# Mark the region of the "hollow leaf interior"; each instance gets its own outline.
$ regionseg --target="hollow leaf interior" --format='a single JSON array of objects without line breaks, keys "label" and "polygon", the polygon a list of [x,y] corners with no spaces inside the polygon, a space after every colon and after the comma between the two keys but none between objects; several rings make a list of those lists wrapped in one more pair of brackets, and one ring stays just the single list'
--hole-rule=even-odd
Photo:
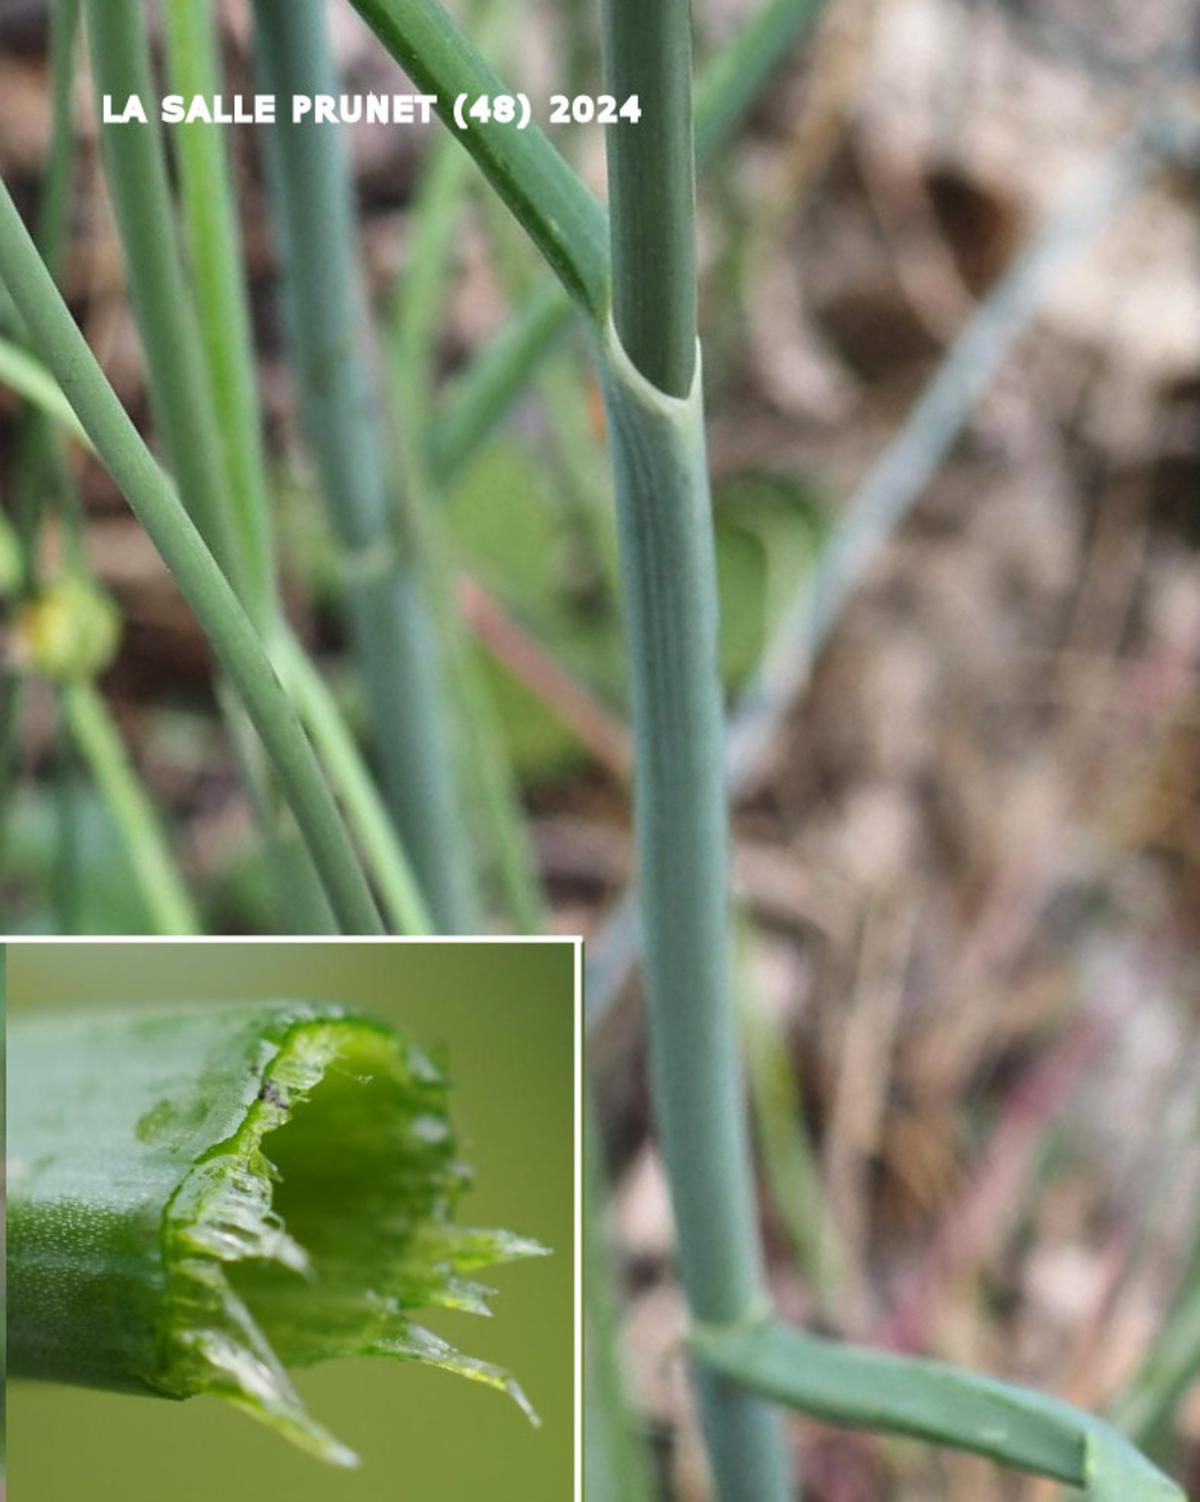
[{"label": "hollow leaf interior", "polygon": [[506,1232],[468,1229],[454,1223],[455,1205],[470,1176],[459,1158],[448,1116],[446,1079],[429,1057],[394,1033],[359,1019],[304,1021],[290,1030],[236,1132],[204,1154],[184,1179],[164,1216],[164,1241],[168,1284],[167,1379],[179,1396],[208,1391],[234,1401],[326,1459],[349,1464],[354,1458],[307,1414],[286,1370],[345,1355],[384,1355],[436,1365],[506,1390],[531,1414],[520,1387],[502,1370],[464,1355],[411,1318],[421,1308],[447,1308],[487,1314],[489,1289],[472,1275],[488,1265],[541,1252],[539,1245]]}]

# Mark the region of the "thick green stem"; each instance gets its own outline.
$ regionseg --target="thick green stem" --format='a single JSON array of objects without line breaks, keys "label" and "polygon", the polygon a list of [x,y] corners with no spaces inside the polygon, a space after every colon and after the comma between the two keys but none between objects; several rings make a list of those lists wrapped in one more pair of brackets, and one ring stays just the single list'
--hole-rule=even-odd
[{"label": "thick green stem", "polygon": [[[605,0],[607,89],[640,94],[642,121],[608,127],[614,290],[602,361],[616,491],[635,744],[635,821],[654,1111],[672,1196],[682,1280],[692,1319],[702,1325],[733,1326],[762,1314],[767,1301],[735,1018],[727,813],[723,769],[724,731],[717,652],[718,601],[700,369],[695,337],[695,273],[689,10],[683,0]],[[793,1493],[790,1460],[779,1416],[711,1370],[695,1375],[717,1492],[723,1502],[782,1502]]]},{"label": "thick green stem", "polygon": [[617,333],[634,366],[655,386],[673,396],[686,397],[691,388],[696,356],[696,305],[695,198],[691,74],[691,16],[689,0],[607,0],[604,6],[606,88],[621,102],[635,95],[641,103],[641,118],[607,127],[610,212],[612,232],[613,315]]},{"label": "thick green stem", "polygon": [[343,136],[335,127],[290,121],[292,96],[335,92],[337,80],[319,0],[255,0],[260,56],[266,88],[278,97],[282,124],[272,129],[274,180],[284,254],[289,320],[308,436],[344,555],[348,608],[374,720],[375,742],[385,794],[437,924],[442,932],[469,932],[474,926],[473,876],[463,820],[437,634],[427,593],[412,559],[401,556],[394,533],[384,411],[367,334],[367,306],[355,236],[352,181]]},{"label": "thick green stem", "polygon": [[260,640],[231,587],[163,471],[152,457],[107,381],[36,250],[6,187],[0,186],[0,275],[48,366],[61,385],[105,465],[162,556],[234,684],[278,772],[281,784],[342,924],[348,933],[380,932],[379,917],[352,846],[303,729],[272,668]]},{"label": "thick green stem", "polygon": [[[691,394],[685,400],[659,392],[635,370],[610,325],[603,363],[617,497],[635,743],[635,817],[654,1107],[671,1190],[682,1279],[693,1317],[703,1325],[731,1325],[762,1314],[766,1299],[734,1014],[727,822],[722,760],[724,734],[717,663],[717,591],[698,361]],[[788,1459],[777,1415],[720,1378],[699,1376],[708,1440],[721,1499],[776,1502],[791,1495]]]},{"label": "thick green stem", "polygon": [[[230,498],[221,464],[220,429],[211,400],[207,368],[195,312],[183,274],[161,133],[156,124],[102,124],[101,135],[107,178],[128,267],[129,290],[148,367],[151,405],[181,497],[215,557],[243,600],[247,595]],[[148,103],[157,97],[151,72],[144,9],[139,0],[85,0],[88,38],[95,91],[122,101],[133,95]]]}]

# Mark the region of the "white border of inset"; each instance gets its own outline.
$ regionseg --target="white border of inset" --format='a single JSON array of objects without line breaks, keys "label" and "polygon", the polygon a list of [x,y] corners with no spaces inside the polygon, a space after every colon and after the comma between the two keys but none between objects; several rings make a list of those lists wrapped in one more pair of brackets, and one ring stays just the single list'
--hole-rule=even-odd
[{"label": "white border of inset", "polygon": [[472,935],[462,936],[249,935],[177,937],[149,935],[70,935],[19,935],[0,937],[2,948],[43,946],[122,945],[168,946],[331,945],[382,945],[412,947],[435,946],[442,947],[488,945],[525,946],[570,946],[573,952],[573,1161],[574,1183],[573,1214],[573,1338],[573,1471],[574,1481],[573,1502],[583,1502],[583,976],[583,940],[581,936]]}]

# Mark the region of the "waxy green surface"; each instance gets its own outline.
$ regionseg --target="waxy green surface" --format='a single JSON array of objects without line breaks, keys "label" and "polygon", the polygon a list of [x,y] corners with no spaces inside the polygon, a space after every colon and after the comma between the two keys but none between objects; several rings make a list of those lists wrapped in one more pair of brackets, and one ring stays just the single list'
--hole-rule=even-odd
[{"label": "waxy green surface", "polygon": [[489,1291],[471,1277],[475,1270],[544,1250],[508,1232],[468,1230],[455,1223],[455,1206],[471,1175],[459,1158],[449,1118],[447,1081],[430,1058],[394,1031],[338,1006],[288,1003],[247,1008],[214,1006],[154,1016],[116,1014],[23,1023],[12,1030],[13,1089],[10,1113],[10,1370],[20,1375],[181,1399],[208,1392],[233,1401],[324,1460],[353,1465],[356,1457],[309,1416],[286,1371],[340,1355],[386,1355],[436,1365],[525,1397],[504,1371],[466,1356],[410,1319],[413,1310],[442,1307],[487,1314]]}]

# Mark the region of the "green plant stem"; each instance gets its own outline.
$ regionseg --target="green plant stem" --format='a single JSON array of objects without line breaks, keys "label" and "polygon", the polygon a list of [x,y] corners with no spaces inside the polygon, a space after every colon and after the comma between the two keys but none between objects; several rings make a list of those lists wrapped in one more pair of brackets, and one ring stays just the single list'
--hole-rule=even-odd
[{"label": "green plant stem", "polygon": [[[54,278],[59,281],[68,240],[74,164],[73,95],[76,53],[81,27],[81,0],[63,0],[52,11],[49,52],[51,79],[51,134],[36,222],[37,244]],[[26,562],[25,589],[33,587],[33,570],[37,552],[36,533],[40,518],[44,476],[55,441],[45,418],[59,415],[50,407],[40,412],[26,412],[19,440],[19,459],[15,509]],[[78,438],[78,426],[71,421],[66,426]]]},{"label": "green plant stem", "polygon": [[681,398],[690,392],[695,365],[697,328],[694,165],[691,78],[692,73],[691,0],[608,0],[603,4],[606,88],[619,102],[636,95],[641,102],[642,118],[607,126],[609,194],[612,229],[613,318],[618,335],[632,363],[657,389]]},{"label": "green plant stem", "polygon": [[292,636],[282,635],[275,654],[298,711],[309,732],[342,803],[376,885],[389,924],[396,933],[414,935],[433,933],[434,927],[408,859],[395,834],[387,810],[324,678]]},{"label": "green plant stem", "polygon": [[[129,290],[148,367],[151,406],[182,498],[212,552],[243,602],[248,597],[231,503],[222,468],[220,429],[212,403],[203,347],[193,305],[183,273],[161,133],[157,124],[132,123],[100,127],[107,179],[129,272]],[[95,93],[121,100],[134,95],[147,102],[157,99],[151,69],[144,8],[139,0],[84,0]]]},{"label": "green plant stem", "polygon": [[[1151,142],[1139,128],[1121,145],[1079,198],[1053,216],[986,297],[948,353],[902,427],[845,508],[814,569],[782,612],[752,683],[740,694],[730,721],[725,770],[731,798],[743,797],[753,782],[765,752],[804,686],[817,654],[855,587],[907,511],[919,498],[1001,366],[1065,268],[1093,234],[1154,171],[1171,142]],[[587,991],[589,1026],[597,1025],[627,981],[637,961],[638,945],[631,893],[626,895],[591,948]]]},{"label": "green plant stem", "polygon": [[[635,824],[653,1100],[675,1217],[682,1281],[694,1319],[706,1324],[737,1323],[762,1314],[766,1299],[735,1026],[728,879],[728,833],[722,769],[723,727],[717,666],[717,594],[699,373],[687,400],[660,393],[634,369],[610,325],[604,371],[617,501],[635,747]],[[700,1385],[708,1440],[720,1498],[775,1502],[792,1494],[788,1463],[776,1414],[721,1380],[702,1378]]]},{"label": "green plant stem", "polygon": [[607,216],[597,199],[534,123],[522,131],[494,118],[485,122],[470,120],[467,132],[460,133],[454,119],[455,99],[512,94],[507,84],[482,57],[437,0],[352,0],[353,4],[412,80],[429,95],[437,95],[439,114],[460,139],[537,246],[568,292],[597,319],[602,319],[607,308],[609,263]]},{"label": "green plant stem", "polygon": [[[624,124],[607,127],[610,179],[618,182],[613,204],[614,315],[603,337],[602,364],[617,504],[635,750],[635,823],[653,1106],[672,1198],[682,1282],[692,1319],[709,1326],[737,1325],[764,1313],[766,1293],[735,1019],[727,814],[723,770],[724,728],[717,654],[718,601],[700,369],[696,346],[689,8],[675,0],[605,0],[606,86],[615,95],[638,85],[648,147],[637,147]],[[723,1502],[782,1502],[793,1493],[790,1459],[777,1413],[712,1372],[697,1371],[697,1385],[717,1493]]]},{"label": "green plant stem", "polygon": [[393,526],[385,404],[375,387],[381,372],[372,368],[366,299],[356,244],[351,176],[342,132],[327,125],[289,123],[292,95],[335,92],[336,78],[320,0],[257,0],[254,7],[265,86],[278,97],[282,124],[270,129],[277,220],[284,247],[285,289],[306,430],[343,553],[348,609],[374,720],[374,744],[388,803],[440,932],[470,932],[475,926],[474,877],[464,827],[438,637],[431,602],[413,549],[402,555]]},{"label": "green plant stem", "polygon": [[836,1424],[903,1434],[981,1455],[1085,1489],[1092,1502],[1183,1502],[1183,1492],[1109,1425],[1050,1396],[936,1362],[906,1357],[810,1336],[780,1324],[763,1321],[736,1328],[695,1331],[691,1344],[702,1361],[732,1381],[775,1401]]},{"label": "green plant stem", "polygon": [[147,449],[107,381],[36,250],[7,189],[0,184],[0,274],[51,371],[66,394],[104,464],[159,551],[234,684],[276,768],[285,793],[341,922],[348,933],[379,933],[379,917],[350,840],[302,728],[239,601],[161,468]]},{"label": "green plant stem", "polygon": [[101,794],[123,842],[135,880],[156,934],[185,936],[201,933],[200,921],[166,843],[155,812],[129,762],[125,749],[104,701],[91,681],[64,684],[60,701],[72,737]]},{"label": "green plant stem", "polygon": [[[175,126],[182,209],[186,225],[195,305],[208,368],[245,587],[244,602],[253,621],[264,632],[273,618],[276,606],[270,505],[241,241],[226,149],[227,127],[196,121]],[[171,90],[185,97],[215,98],[222,86],[214,8],[210,0],[168,0],[163,9]]]}]

